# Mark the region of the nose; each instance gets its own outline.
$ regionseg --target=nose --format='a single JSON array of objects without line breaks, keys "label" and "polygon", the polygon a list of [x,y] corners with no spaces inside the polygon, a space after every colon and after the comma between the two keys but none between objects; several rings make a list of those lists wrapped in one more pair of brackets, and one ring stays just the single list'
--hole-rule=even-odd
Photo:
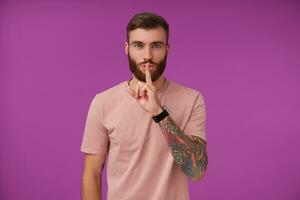
[{"label": "nose", "polygon": [[145,48],[145,51],[144,60],[148,60],[152,59],[152,53],[150,48]]}]

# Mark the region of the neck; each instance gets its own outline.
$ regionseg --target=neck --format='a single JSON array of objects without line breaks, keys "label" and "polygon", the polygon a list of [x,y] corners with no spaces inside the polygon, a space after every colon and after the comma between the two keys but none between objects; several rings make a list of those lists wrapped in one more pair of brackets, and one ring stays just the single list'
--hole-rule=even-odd
[{"label": "neck", "polygon": [[[164,84],[166,80],[163,76],[161,76],[154,82],[153,83],[153,84],[156,90],[159,90]],[[137,79],[133,76],[131,80],[130,79],[129,84],[130,88],[134,90],[135,89],[137,84],[139,80]]]}]

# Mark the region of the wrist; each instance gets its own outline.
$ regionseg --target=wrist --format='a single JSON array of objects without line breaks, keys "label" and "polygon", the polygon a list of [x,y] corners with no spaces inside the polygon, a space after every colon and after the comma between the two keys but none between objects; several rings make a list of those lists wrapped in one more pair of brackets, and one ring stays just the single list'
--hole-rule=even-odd
[{"label": "wrist", "polygon": [[158,114],[154,116],[152,116],[152,119],[157,123],[158,123],[164,119],[168,116],[169,116],[170,113],[167,107],[166,106],[162,106],[164,107],[161,107],[161,112]]},{"label": "wrist", "polygon": [[153,116],[153,117],[159,115],[163,110],[162,106],[159,106],[155,111],[150,114]]}]

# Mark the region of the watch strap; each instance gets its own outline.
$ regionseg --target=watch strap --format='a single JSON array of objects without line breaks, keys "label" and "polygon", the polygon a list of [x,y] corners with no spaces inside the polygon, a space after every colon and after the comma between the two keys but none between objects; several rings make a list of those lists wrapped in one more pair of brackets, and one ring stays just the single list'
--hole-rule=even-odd
[{"label": "watch strap", "polygon": [[168,109],[164,106],[163,107],[163,111],[159,114],[155,116],[152,117],[153,120],[157,123],[158,123],[162,120],[169,115]]}]

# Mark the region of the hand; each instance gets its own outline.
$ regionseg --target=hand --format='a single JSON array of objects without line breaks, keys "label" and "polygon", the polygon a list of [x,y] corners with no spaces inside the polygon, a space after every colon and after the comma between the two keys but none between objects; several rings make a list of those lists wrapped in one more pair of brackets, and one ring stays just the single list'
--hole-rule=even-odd
[{"label": "hand", "polygon": [[146,83],[145,83],[138,81],[135,90],[129,89],[129,94],[137,100],[144,110],[153,116],[155,116],[162,112],[162,107],[154,86],[152,82],[151,76],[149,68],[150,63],[147,63],[146,66]]}]

